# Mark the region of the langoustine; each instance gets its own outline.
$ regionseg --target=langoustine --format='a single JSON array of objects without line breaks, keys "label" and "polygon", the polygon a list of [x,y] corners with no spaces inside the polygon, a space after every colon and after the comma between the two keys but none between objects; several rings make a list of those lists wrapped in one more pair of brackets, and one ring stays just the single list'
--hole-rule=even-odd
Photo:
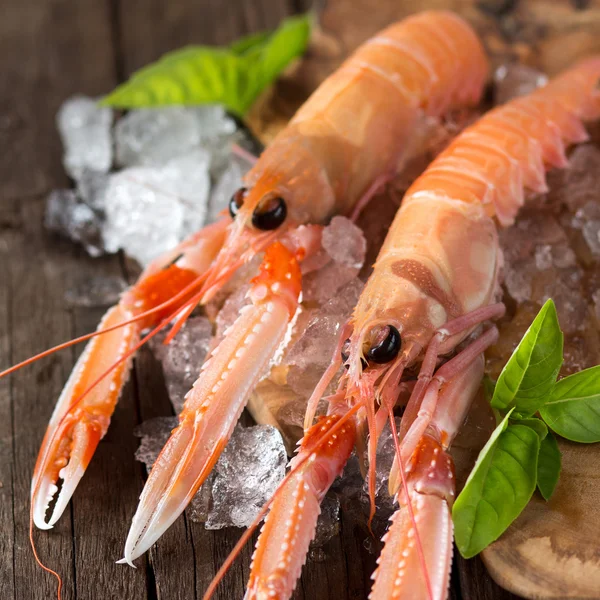
[{"label": "langoustine", "polygon": [[[567,166],[565,147],[588,139],[582,122],[600,117],[600,58],[590,58],[557,78],[544,88],[492,111],[458,136],[409,189],[382,248],[372,275],[340,340],[336,354],[308,404],[304,437],[290,470],[274,496],[254,554],[246,598],[290,598],[314,532],[320,502],[335,478],[340,474],[356,442],[364,438],[365,423],[368,430],[369,488],[373,499],[376,442],[383,426],[388,418],[396,441],[396,460],[390,476],[390,493],[397,494],[400,507],[392,518],[375,576],[370,599],[405,598],[446,599],[452,552],[452,524],[450,510],[455,492],[453,464],[447,451],[468,410],[483,375],[483,353],[498,337],[494,324],[481,333],[480,325],[503,314],[504,306],[497,302],[501,260],[494,217],[501,226],[510,226],[524,200],[524,191],[546,192],[545,168]],[[329,413],[312,425],[317,403],[342,364],[347,368],[334,395],[329,398]],[[396,437],[393,409],[402,385],[413,388]],[[233,557],[229,558],[204,597],[208,600]]]}]

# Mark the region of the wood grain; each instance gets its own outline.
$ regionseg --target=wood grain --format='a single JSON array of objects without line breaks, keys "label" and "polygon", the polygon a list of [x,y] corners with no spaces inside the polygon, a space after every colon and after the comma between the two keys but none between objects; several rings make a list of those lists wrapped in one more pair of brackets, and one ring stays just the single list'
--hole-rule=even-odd
[{"label": "wood grain", "polygon": [[[41,227],[44,197],[50,189],[69,185],[60,163],[61,150],[53,118],[63,99],[75,93],[101,95],[138,68],[167,51],[192,43],[225,44],[245,33],[274,26],[285,16],[310,6],[303,0],[202,0],[106,0],[9,0],[0,20],[0,220],[0,369],[84,331],[93,329],[102,311],[65,308],[64,291],[93,274],[128,275],[117,258],[91,261],[80,249],[47,235]],[[39,554],[64,577],[64,600],[101,597],[139,600],[198,598],[240,535],[238,530],[211,532],[182,516],[134,570],[113,563],[119,556],[145,475],[132,456],[137,443],[131,431],[142,420],[171,412],[159,367],[147,350],[140,353],[112,423],[66,513],[52,532],[36,532]],[[55,597],[55,581],[35,565],[28,542],[29,483],[35,459],[51,410],[74,362],[77,352],[64,352],[0,382],[0,598],[39,600]],[[418,8],[448,6],[467,16],[483,34],[494,59],[511,56],[554,71],[584,52],[600,50],[600,2],[425,0]],[[368,0],[328,0],[314,41],[306,59],[294,67],[263,99],[253,118],[252,125],[268,139],[318,83],[359,43],[383,25],[415,10],[415,3],[407,0],[380,0],[375,4]],[[340,535],[308,560],[294,600],[366,599],[376,556],[369,552],[364,531],[343,515]],[[515,597],[493,583],[480,560],[456,561],[452,576],[452,600],[508,600]],[[241,597],[251,558],[247,548],[216,596],[222,600]],[[516,544],[543,519],[535,505],[532,513],[506,536]],[[599,498],[586,495],[585,479],[562,482],[579,490],[574,509]],[[558,516],[558,523],[582,525],[581,513]],[[510,563],[509,546],[496,545],[502,561]],[[575,549],[575,540],[559,538],[556,543]],[[591,461],[589,467],[572,473],[587,474],[598,465]],[[505,568],[521,573],[514,561]]]},{"label": "wood grain", "polygon": [[483,559],[495,580],[503,586],[528,598],[560,599],[564,598],[595,599],[600,598],[600,520],[597,515],[600,504],[600,448],[596,445],[582,445],[560,440],[563,464],[561,477],[555,493],[547,504],[537,493],[526,509],[497,542],[484,551]]}]

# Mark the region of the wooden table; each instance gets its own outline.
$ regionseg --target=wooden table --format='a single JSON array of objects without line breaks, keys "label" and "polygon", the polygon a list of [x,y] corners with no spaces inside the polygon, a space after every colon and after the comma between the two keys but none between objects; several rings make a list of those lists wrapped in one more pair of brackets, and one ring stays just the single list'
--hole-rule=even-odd
[{"label": "wooden table", "polygon": [[[274,27],[286,15],[307,9],[304,0],[19,0],[10,0],[2,6],[0,26],[0,370],[46,348],[95,328],[102,310],[65,307],[64,291],[95,275],[128,275],[124,262],[119,256],[93,260],[73,244],[52,237],[41,227],[45,198],[51,189],[70,186],[60,162],[61,148],[54,122],[58,107],[71,94],[103,95],[137,69],[167,51],[189,43],[224,44],[249,31]],[[102,598],[129,600],[199,598],[240,534],[239,530],[209,531],[183,516],[142,560],[137,570],[114,564],[122,554],[124,541],[144,480],[143,467],[132,458],[138,442],[131,432],[140,421],[172,411],[159,370],[148,352],[141,352],[108,432],[63,518],[51,532],[35,532],[40,556],[64,577],[64,600]],[[55,598],[55,580],[35,565],[28,538],[29,488],[33,466],[52,408],[81,348],[59,353],[0,382],[0,598],[32,600]],[[309,560],[294,598],[315,600],[366,599],[375,557],[364,548],[364,535],[342,519],[341,534],[326,545],[324,560]],[[516,598],[494,585],[479,561],[456,560],[452,578],[452,599],[495,600]],[[242,597],[252,551],[248,547],[217,595],[228,600]]]}]

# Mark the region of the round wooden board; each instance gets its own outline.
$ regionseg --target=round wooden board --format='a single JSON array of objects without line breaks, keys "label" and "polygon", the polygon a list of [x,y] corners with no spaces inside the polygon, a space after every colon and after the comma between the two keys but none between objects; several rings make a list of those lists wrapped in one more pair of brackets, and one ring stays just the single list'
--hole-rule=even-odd
[{"label": "round wooden board", "polygon": [[[298,63],[257,103],[249,118],[250,127],[265,143],[269,142],[322,80],[337,67],[353,49],[384,26],[420,10],[445,8],[461,14],[476,28],[483,40],[494,67],[507,62],[521,62],[553,75],[584,56],[600,52],[600,0],[423,0],[328,0],[318,18],[318,25],[306,57]],[[483,559],[492,577],[505,588],[528,599],[600,599],[600,445],[585,446],[560,442],[563,458],[563,473],[554,497],[547,504],[537,493],[523,514],[503,536],[483,553]]]},{"label": "round wooden board", "polygon": [[563,464],[562,474],[553,497],[546,503],[537,492],[527,508],[499,540],[483,552],[483,559],[491,575],[499,584],[513,592],[530,599],[600,599],[600,448],[598,444],[588,445],[575,444],[560,440]]}]

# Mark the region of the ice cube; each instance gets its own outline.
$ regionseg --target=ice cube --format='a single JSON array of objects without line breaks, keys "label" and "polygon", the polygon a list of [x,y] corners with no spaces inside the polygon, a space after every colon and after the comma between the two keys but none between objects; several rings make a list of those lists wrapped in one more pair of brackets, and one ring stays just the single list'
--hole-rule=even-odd
[{"label": "ice cube", "polygon": [[317,312],[306,328],[304,332],[290,348],[282,361],[288,366],[287,382],[294,391],[303,397],[309,397],[324,371],[330,362],[337,343],[340,329],[350,316],[363,288],[363,283],[356,277]]},{"label": "ice cube", "polygon": [[205,360],[211,340],[212,328],[210,321],[202,316],[189,318],[169,345],[165,346],[162,342],[168,330],[152,339],[150,343],[153,352],[161,362],[170,399],[176,414],[181,411],[185,396],[199,376],[200,369]]},{"label": "ice cube", "polygon": [[535,264],[530,261],[523,261],[519,263],[506,264],[504,271],[504,283],[510,296],[518,302],[523,302],[531,298],[532,292],[531,279],[536,269]]},{"label": "ice cube", "polygon": [[111,176],[106,173],[85,168],[81,171],[77,180],[77,191],[80,198],[91,208],[102,215],[104,214],[106,197],[106,191]]},{"label": "ice cube", "polygon": [[315,303],[322,304],[339,293],[341,289],[349,282],[356,278],[358,272],[354,267],[350,267],[336,263],[331,261],[320,269],[309,273],[302,277],[302,288],[303,300],[310,303]]},{"label": "ice cube", "polygon": [[572,226],[577,229],[581,230],[588,247],[593,256],[600,257],[600,207],[596,198],[594,201],[589,201],[577,210],[572,220]]},{"label": "ice cube", "polygon": [[564,358],[560,373],[563,377],[597,365],[600,359],[596,329],[590,326],[585,332],[573,334],[566,334],[564,341],[564,348],[563,352]]},{"label": "ice cube", "polygon": [[322,246],[335,262],[341,264],[360,270],[363,264],[366,250],[366,241],[362,232],[350,219],[342,216],[336,216],[331,221],[329,225],[323,230],[322,239]]},{"label": "ice cube", "polygon": [[307,399],[306,397],[296,397],[291,398],[289,401],[281,405],[276,415],[277,421],[287,430],[295,431],[298,435],[298,440],[303,434],[304,419],[306,411]]},{"label": "ice cube", "polygon": [[513,98],[531,93],[537,88],[546,84],[548,80],[547,76],[541,72],[525,65],[517,64],[506,64],[497,68],[494,74],[495,98],[495,104],[503,104]]},{"label": "ice cube", "polygon": [[207,222],[213,222],[219,218],[221,212],[228,209],[230,200],[234,192],[242,186],[242,178],[248,168],[235,158],[232,157],[224,170],[221,174],[212,190],[209,203]]},{"label": "ice cube", "polygon": [[543,245],[553,245],[567,241],[567,237],[563,229],[555,217],[547,210],[526,210],[518,217],[516,222],[513,226],[500,230],[499,235],[501,247],[503,248],[505,258],[509,263],[520,259],[533,256],[536,246]]},{"label": "ice cube", "polygon": [[68,289],[65,294],[65,301],[68,306],[89,308],[98,307],[108,307],[116,304],[119,300],[120,295],[128,286],[121,276],[95,276],[91,278],[88,277],[73,288]]},{"label": "ice cube", "polygon": [[192,521],[200,523],[206,523],[209,513],[212,500],[212,488],[215,476],[211,473],[194,496],[189,504],[188,511],[189,516]]},{"label": "ice cube", "polygon": [[245,428],[238,424],[229,442],[215,468],[215,478],[212,490],[213,504],[206,523],[206,529],[218,529],[230,526],[245,527],[251,524],[266,501],[270,499],[284,476],[287,462],[287,456],[281,435],[274,427],[263,425]]},{"label": "ice cube", "polygon": [[564,169],[560,169],[549,173],[548,182],[552,199],[566,205],[573,213],[588,203],[598,201],[598,189],[600,189],[600,150],[596,145],[590,144],[577,145],[569,155],[569,165]]},{"label": "ice cube", "polygon": [[111,108],[99,106],[97,100],[83,96],[73,96],[63,103],[56,117],[57,125],[62,141],[64,149],[63,162],[66,172],[76,180],[85,168],[101,172],[106,172],[110,169],[112,162],[112,150],[111,129],[113,116]]},{"label": "ice cube", "polygon": [[226,116],[223,107],[214,105],[193,108],[175,107],[135,110],[130,112],[118,122],[115,128],[116,152],[117,163],[121,166],[162,165],[175,157],[186,154],[201,145],[207,145],[217,138],[231,135],[235,130],[235,123]]},{"label": "ice cube", "polygon": [[170,249],[192,232],[201,228],[204,223],[210,182],[208,172],[209,155],[205,150],[200,149],[172,160],[162,167],[132,167],[112,175],[105,193],[106,222],[103,231],[103,240],[108,251],[113,252],[121,249],[144,266],[157,256]]},{"label": "ice cube", "polygon": [[366,251],[366,241],[362,231],[347,218],[339,216],[333,218],[330,224],[323,230],[322,239],[322,247],[332,260],[321,268],[308,274],[303,277],[303,297],[305,301],[323,303],[335,296],[338,291],[357,276],[363,264]]},{"label": "ice cube", "polygon": [[541,245],[536,248],[535,253],[535,265],[538,270],[550,269],[553,265],[552,246],[548,245]]},{"label": "ice cube", "polygon": [[81,244],[91,256],[100,256],[103,252],[103,245],[101,235],[102,219],[95,211],[79,199],[75,191],[71,190],[53,190],[47,198],[44,221],[45,227],[51,231],[59,234]]},{"label": "ice cube", "polygon": [[178,426],[178,418],[174,416],[168,416],[166,417],[158,417],[145,421],[134,429],[134,435],[141,438],[140,445],[135,453],[135,459],[145,464],[148,474],[159,454],[169,438],[173,429]]},{"label": "ice cube", "polygon": [[549,297],[555,302],[561,328],[566,333],[572,333],[582,330],[586,325],[588,317],[588,309],[582,287],[582,270],[577,266],[564,269],[558,269],[553,272],[542,289],[539,297],[535,293],[533,299],[542,305]]}]

